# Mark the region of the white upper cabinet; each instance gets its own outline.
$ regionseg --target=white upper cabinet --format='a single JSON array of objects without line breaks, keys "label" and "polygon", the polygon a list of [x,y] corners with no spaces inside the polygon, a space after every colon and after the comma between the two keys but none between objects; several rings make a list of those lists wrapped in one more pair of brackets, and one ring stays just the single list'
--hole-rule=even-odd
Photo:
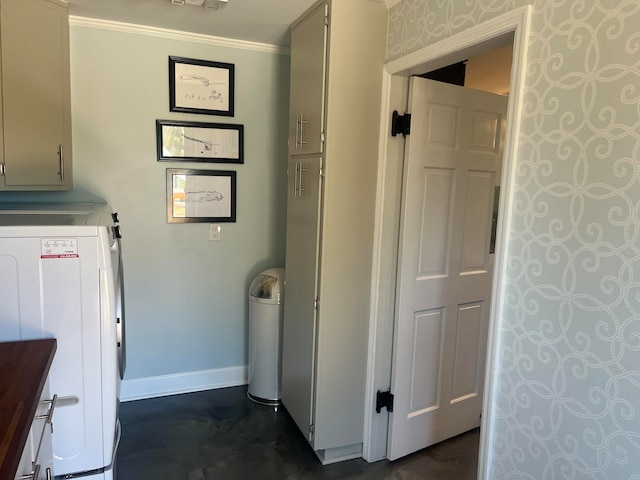
[{"label": "white upper cabinet", "polygon": [[69,63],[69,31],[67,3],[57,0],[0,0],[0,61],[1,74],[0,107],[1,111],[0,146],[0,190],[69,190],[72,186],[71,125]]},{"label": "white upper cabinet", "polygon": [[292,28],[291,37],[291,86],[289,132],[289,155],[312,154],[321,153],[323,149],[323,133],[325,90],[325,81],[328,5],[322,4]]}]

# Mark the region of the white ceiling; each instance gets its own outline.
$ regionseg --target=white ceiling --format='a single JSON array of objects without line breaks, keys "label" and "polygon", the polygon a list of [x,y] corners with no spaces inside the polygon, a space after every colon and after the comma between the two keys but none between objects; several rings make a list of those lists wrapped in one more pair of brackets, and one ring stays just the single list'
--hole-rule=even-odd
[{"label": "white ceiling", "polygon": [[230,0],[225,8],[217,11],[207,10],[201,7],[173,5],[170,0],[69,0],[69,15],[100,19],[168,29],[280,46],[289,46],[289,25],[317,0]]}]

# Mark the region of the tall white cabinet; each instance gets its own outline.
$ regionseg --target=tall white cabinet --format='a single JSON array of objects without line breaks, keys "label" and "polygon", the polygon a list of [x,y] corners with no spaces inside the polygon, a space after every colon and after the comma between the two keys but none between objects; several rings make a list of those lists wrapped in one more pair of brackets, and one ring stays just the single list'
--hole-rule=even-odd
[{"label": "tall white cabinet", "polygon": [[372,0],[326,0],[315,5],[292,25],[288,188],[286,262],[286,297],[284,311],[282,385],[282,402],[324,464],[362,456],[371,271],[382,74],[386,44],[387,10],[384,2]]}]

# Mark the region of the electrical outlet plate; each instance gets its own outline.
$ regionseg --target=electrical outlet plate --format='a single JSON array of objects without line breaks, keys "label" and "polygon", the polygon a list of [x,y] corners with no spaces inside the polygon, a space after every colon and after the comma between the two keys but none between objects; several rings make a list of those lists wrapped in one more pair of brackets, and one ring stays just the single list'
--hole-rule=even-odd
[{"label": "electrical outlet plate", "polygon": [[219,241],[221,238],[221,226],[218,224],[210,224],[210,240],[215,241]]}]

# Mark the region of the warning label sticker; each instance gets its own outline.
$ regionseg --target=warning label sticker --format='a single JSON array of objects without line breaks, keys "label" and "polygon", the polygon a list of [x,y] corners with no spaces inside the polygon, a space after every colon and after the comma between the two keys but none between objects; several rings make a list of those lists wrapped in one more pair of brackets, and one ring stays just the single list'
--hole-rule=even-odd
[{"label": "warning label sticker", "polygon": [[72,239],[66,238],[64,239],[41,239],[41,258],[78,258],[78,252],[77,239]]}]

